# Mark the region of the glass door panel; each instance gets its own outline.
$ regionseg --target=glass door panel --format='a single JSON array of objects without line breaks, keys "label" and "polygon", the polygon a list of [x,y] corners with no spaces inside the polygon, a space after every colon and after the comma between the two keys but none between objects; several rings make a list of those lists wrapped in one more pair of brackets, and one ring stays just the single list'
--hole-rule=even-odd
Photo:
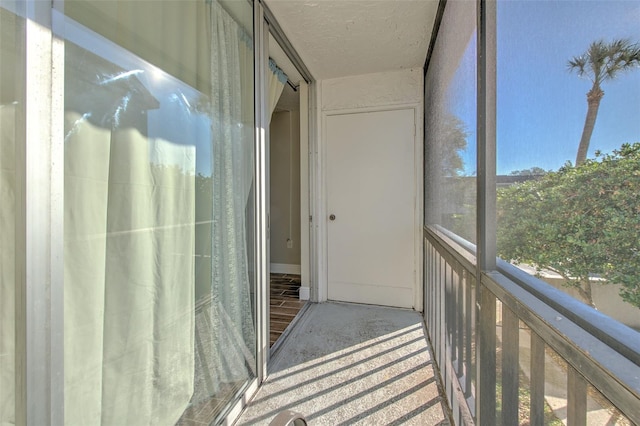
[{"label": "glass door panel", "polygon": [[167,424],[215,421],[256,375],[255,280],[250,275],[249,254],[253,252],[253,241],[247,229],[253,227],[253,146],[254,132],[252,10],[248,2],[234,2],[231,8],[214,1],[144,2],[122,1],[66,1],[63,27],[65,42],[65,416],[66,424]]}]

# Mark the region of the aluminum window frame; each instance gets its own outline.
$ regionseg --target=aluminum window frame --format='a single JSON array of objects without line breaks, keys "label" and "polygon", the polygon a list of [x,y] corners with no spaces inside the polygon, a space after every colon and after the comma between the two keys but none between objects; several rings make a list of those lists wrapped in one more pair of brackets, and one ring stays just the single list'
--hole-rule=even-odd
[{"label": "aluminum window frame", "polygon": [[16,298],[15,302],[16,357],[15,424],[43,424],[62,425],[64,421],[64,343],[64,274],[63,241],[64,229],[63,192],[64,188],[63,106],[64,77],[63,72],[64,44],[52,34],[52,3],[31,0],[19,3],[16,14],[25,19],[24,70],[24,86],[19,88],[23,93],[25,102],[19,113],[21,117],[17,127],[16,162]]}]

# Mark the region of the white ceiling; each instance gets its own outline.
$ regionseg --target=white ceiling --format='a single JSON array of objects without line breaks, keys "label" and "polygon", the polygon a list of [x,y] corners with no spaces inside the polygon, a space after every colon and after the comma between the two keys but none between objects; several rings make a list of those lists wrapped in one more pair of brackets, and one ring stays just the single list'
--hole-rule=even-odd
[{"label": "white ceiling", "polygon": [[277,21],[315,79],[326,79],[338,77],[421,67],[424,63],[438,6],[438,0],[265,0]]}]

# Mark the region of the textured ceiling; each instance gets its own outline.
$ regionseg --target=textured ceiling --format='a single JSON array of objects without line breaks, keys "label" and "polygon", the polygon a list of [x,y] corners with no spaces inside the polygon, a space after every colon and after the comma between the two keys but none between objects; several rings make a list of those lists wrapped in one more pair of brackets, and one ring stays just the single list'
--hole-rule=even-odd
[{"label": "textured ceiling", "polygon": [[323,79],[419,67],[424,65],[439,0],[266,0],[267,5],[315,79]]}]

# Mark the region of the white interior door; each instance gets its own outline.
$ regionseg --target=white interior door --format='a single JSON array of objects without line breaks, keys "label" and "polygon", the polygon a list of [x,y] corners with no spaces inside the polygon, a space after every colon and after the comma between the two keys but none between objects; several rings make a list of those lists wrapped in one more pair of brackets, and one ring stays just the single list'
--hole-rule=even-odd
[{"label": "white interior door", "polygon": [[414,251],[415,219],[415,163],[414,159],[415,121],[413,109],[394,110],[326,116],[327,159],[328,299],[409,308],[414,306],[416,260]]}]

